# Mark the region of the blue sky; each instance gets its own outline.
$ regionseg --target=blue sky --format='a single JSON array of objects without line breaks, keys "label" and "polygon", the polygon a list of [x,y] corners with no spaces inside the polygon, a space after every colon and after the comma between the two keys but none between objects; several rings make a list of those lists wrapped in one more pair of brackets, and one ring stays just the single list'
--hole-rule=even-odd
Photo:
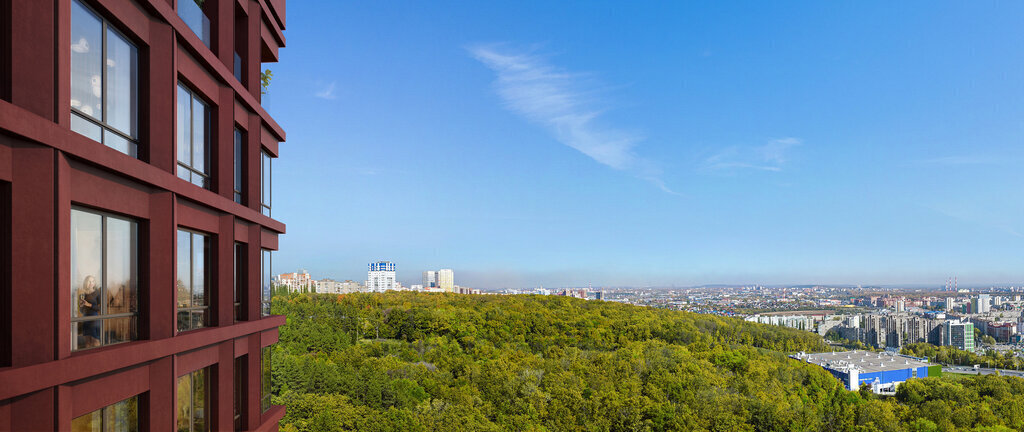
[{"label": "blue sky", "polygon": [[289,134],[275,167],[274,215],[289,226],[275,257],[274,272],[306,268],[316,277],[363,280],[368,261],[395,261],[401,282],[416,283],[422,269],[454,268],[457,284],[484,288],[577,285],[689,285],[711,283],[942,283],[955,274],[963,284],[1024,283],[1024,33],[1024,2],[698,2],[665,4],[625,2],[341,2],[289,1],[287,43],[273,69],[270,111]]}]

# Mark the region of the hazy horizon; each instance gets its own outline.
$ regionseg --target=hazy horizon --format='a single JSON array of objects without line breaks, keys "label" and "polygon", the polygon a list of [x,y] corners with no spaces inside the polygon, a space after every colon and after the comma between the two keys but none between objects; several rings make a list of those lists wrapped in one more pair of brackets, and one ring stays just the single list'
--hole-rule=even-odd
[{"label": "hazy horizon", "polygon": [[391,5],[330,2],[289,9],[288,46],[272,69],[268,110],[289,133],[274,168],[274,216],[289,226],[273,261],[276,274],[304,267],[317,275],[362,280],[368,261],[393,260],[403,283],[415,281],[422,270],[453,267],[460,286],[690,285],[720,283],[942,284],[955,275],[962,284],[986,285],[1024,279],[1024,103],[1024,56],[1015,54],[1024,43],[1016,17],[1024,15],[1024,4],[898,3],[839,4],[808,2],[779,4],[735,3],[648,5],[605,3],[496,2]]}]

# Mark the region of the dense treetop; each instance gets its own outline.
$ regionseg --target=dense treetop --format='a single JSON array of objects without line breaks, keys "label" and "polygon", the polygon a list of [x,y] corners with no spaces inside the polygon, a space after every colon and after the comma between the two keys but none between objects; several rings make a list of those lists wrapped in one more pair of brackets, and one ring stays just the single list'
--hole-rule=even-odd
[{"label": "dense treetop", "polygon": [[821,337],[811,333],[721,317],[553,296],[483,296],[390,292],[381,294],[319,295],[297,294],[274,297],[273,311],[289,316],[273,352],[274,403],[287,405],[287,413],[281,424],[284,431],[661,431],[754,431],[879,430],[892,431],[1013,430],[1024,426],[1024,380],[1005,377],[970,378],[959,381],[930,378],[915,381],[894,398],[879,399],[862,392],[848,392],[823,369],[785,357],[787,352],[828,350]]}]

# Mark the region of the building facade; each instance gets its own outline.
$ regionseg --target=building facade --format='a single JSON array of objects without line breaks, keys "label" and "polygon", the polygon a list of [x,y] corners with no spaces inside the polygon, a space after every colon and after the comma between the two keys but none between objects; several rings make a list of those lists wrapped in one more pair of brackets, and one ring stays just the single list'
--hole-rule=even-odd
[{"label": "building facade", "polygon": [[274,280],[275,285],[286,287],[291,292],[318,292],[318,286],[307,271],[301,269],[300,271],[291,273],[285,273],[278,275],[275,281]]},{"label": "building facade", "polygon": [[437,272],[437,285],[442,291],[447,292],[454,292],[454,273],[452,269],[442,269]]},{"label": "building facade", "polygon": [[163,430],[275,431],[285,408],[270,405],[270,350],[285,319],[269,314],[271,259],[286,226],[272,217],[271,165],[286,134],[262,106],[261,63],[276,62],[284,42],[285,0],[56,0],[48,1],[0,0],[0,318],[0,431]]},{"label": "building facade", "polygon": [[368,273],[367,280],[365,284],[367,291],[372,292],[381,292],[399,289],[396,280],[396,269],[395,264],[387,261],[380,261],[368,264]]},{"label": "building facade", "polygon": [[951,346],[957,349],[974,352],[975,348],[974,331],[974,327],[973,323],[967,322],[959,322],[950,320],[945,322],[943,326],[942,341],[942,345]]},{"label": "building facade", "polygon": [[425,288],[434,288],[438,287],[438,271],[424,271],[422,274],[422,286]]}]

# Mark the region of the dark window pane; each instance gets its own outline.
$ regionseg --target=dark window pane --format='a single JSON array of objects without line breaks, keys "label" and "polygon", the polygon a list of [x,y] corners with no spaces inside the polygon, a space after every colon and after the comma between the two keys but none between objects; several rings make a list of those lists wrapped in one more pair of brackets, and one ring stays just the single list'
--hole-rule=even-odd
[{"label": "dark window pane", "polygon": [[191,326],[191,315],[189,311],[178,311],[177,316],[177,331],[185,331],[190,330]]}]

